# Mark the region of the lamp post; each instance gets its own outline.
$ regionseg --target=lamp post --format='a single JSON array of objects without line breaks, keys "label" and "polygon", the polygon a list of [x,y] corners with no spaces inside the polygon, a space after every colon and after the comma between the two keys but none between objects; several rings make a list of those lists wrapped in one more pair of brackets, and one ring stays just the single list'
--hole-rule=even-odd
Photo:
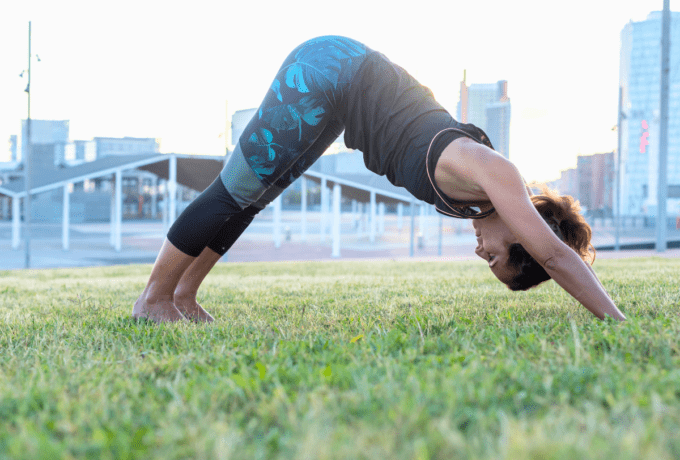
[{"label": "lamp post", "polygon": [[619,94],[618,113],[616,131],[617,129],[617,148],[616,169],[615,202],[616,206],[615,215],[615,251],[620,251],[620,238],[621,216],[621,203],[620,205],[621,195],[620,191],[621,185],[621,124],[623,120],[627,118],[622,109],[622,97],[623,87],[619,87]]},{"label": "lamp post", "polygon": [[28,83],[25,91],[28,95],[28,104],[26,130],[26,146],[24,162],[24,170],[26,194],[24,211],[25,227],[25,268],[30,268],[30,234],[31,212],[31,198],[30,194],[31,188],[31,116],[30,112],[31,104],[30,92],[31,78],[31,23],[29,20],[28,39]]},{"label": "lamp post", "polygon": [[656,252],[665,252],[667,247],[667,223],[666,219],[667,211],[667,151],[668,129],[668,104],[669,84],[670,62],[669,54],[670,42],[670,13],[669,0],[664,0],[663,5],[662,28],[661,55],[660,116],[658,164],[656,238]]}]

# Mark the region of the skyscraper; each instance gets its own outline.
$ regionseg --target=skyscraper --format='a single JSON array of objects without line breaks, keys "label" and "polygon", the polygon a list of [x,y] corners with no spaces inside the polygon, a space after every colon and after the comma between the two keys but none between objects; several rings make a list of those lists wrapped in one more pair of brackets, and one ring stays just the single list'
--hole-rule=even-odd
[{"label": "skyscraper", "polygon": [[[620,68],[620,85],[622,89],[621,162],[621,215],[655,215],[657,210],[656,191],[658,173],[660,84],[661,64],[661,12],[651,12],[645,21],[626,23],[621,33]],[[672,215],[680,213],[680,51],[680,13],[674,12],[671,17],[669,95],[668,154],[668,192],[667,212]]]},{"label": "skyscraper", "polygon": [[457,119],[462,122],[471,123],[485,131],[497,151],[509,159],[509,130],[511,111],[511,105],[507,93],[507,81],[503,80],[490,84],[474,84],[467,86],[465,80],[461,83],[460,100],[458,106]]}]

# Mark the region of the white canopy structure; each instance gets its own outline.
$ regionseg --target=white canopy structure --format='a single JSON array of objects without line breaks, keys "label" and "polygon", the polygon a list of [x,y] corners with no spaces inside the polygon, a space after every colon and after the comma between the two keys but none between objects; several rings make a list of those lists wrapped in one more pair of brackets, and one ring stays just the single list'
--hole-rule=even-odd
[{"label": "white canopy structure", "polygon": [[[114,182],[111,212],[111,244],[116,251],[121,251],[121,232],[123,208],[122,175],[124,171],[136,169],[147,171],[166,181],[167,205],[164,209],[164,221],[170,224],[176,219],[176,207],[177,183],[198,191],[203,191],[217,176],[222,168],[226,157],[190,155],[186,154],[142,154],[134,155],[108,156],[104,158],[75,166],[50,169],[38,169],[31,172],[32,195],[63,189],[62,248],[69,251],[70,184],[101,178],[110,178]],[[401,212],[403,204],[415,204],[416,200],[403,189],[391,185],[385,177],[375,175],[341,174],[325,174],[320,171],[315,163],[301,178],[303,191],[301,207],[303,241],[306,235],[306,196],[307,180],[321,184],[322,200],[322,220],[328,218],[329,188],[333,189],[332,231],[333,243],[332,255],[340,258],[340,204],[342,195],[362,203],[370,203],[368,232],[370,241],[374,241],[380,225],[377,218],[378,213],[384,215],[384,205],[397,203]],[[12,198],[12,248],[20,249],[20,202],[26,195],[23,178],[0,184],[0,194]],[[281,197],[274,201],[274,239],[276,247],[280,247],[281,225]],[[326,225],[322,225],[320,231],[325,232]]]}]

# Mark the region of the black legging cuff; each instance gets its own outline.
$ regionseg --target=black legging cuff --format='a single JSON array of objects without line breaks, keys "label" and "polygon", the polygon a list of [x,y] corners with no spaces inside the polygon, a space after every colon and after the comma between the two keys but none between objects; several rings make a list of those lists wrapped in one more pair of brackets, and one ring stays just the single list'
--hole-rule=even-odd
[{"label": "black legging cuff", "polygon": [[231,217],[222,227],[217,235],[207,246],[209,248],[222,256],[228,251],[253,220],[255,216],[261,210],[251,205],[239,213]]},{"label": "black legging cuff", "polygon": [[193,257],[199,256],[203,249],[215,239],[228,219],[242,211],[223,185],[221,178],[218,176],[208,188],[201,193],[181,214],[170,228],[167,237],[170,242],[182,252]]}]

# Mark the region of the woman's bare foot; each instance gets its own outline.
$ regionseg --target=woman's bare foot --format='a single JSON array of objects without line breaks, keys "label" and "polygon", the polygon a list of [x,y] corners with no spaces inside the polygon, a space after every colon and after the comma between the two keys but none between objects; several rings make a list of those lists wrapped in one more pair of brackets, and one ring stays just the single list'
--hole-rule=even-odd
[{"label": "woman's bare foot", "polygon": [[209,323],[214,321],[214,318],[196,302],[195,298],[186,298],[175,296],[174,301],[175,306],[186,318],[197,323],[204,322]]},{"label": "woman's bare foot", "polygon": [[132,313],[132,317],[137,320],[143,318],[153,321],[157,323],[168,322],[186,321],[186,318],[182,314],[175,306],[171,300],[163,300],[152,303],[148,302],[143,294],[137,299],[134,305]]}]

